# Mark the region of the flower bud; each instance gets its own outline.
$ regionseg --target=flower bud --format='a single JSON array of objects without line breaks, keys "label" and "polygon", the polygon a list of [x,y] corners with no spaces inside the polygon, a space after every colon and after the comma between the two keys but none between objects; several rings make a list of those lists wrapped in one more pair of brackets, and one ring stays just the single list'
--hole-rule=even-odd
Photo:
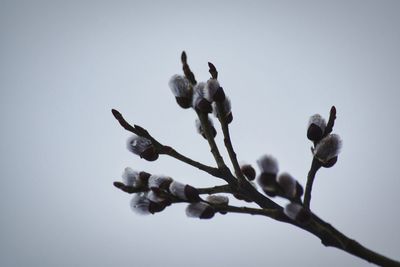
[{"label": "flower bud", "polygon": [[311,216],[310,212],[304,209],[300,204],[294,203],[290,203],[286,205],[284,209],[284,214],[291,219],[301,224],[306,224],[311,221]]},{"label": "flower bud", "polygon": [[169,190],[171,194],[179,198],[180,199],[185,200],[191,202],[195,202],[200,200],[199,193],[197,189],[189,185],[180,183],[181,182],[173,181],[169,186]]},{"label": "flower bud", "polygon": [[125,186],[136,187],[140,186],[140,183],[138,186],[139,180],[138,182],[139,173],[131,168],[130,167],[126,167],[123,172],[122,177],[123,183]]},{"label": "flower bud", "polygon": [[332,164],[333,163],[328,161],[334,160],[333,164],[338,160],[333,158],[337,157],[340,151],[342,144],[342,142],[338,134],[330,134],[322,139],[316,146],[313,152],[315,157],[322,163],[322,165],[326,164],[330,165],[328,163]]},{"label": "flower bud", "polygon": [[308,123],[307,138],[310,140],[315,142],[321,140],[321,137],[322,139],[326,127],[326,123],[324,118],[320,115],[318,114],[314,114],[316,115],[311,116]]},{"label": "flower bud", "polygon": [[285,196],[286,197],[290,199],[294,199],[296,197],[297,193],[297,182],[290,174],[286,173],[282,173],[278,176],[277,181],[278,183],[281,188],[282,189]]},{"label": "flower bud", "polygon": [[[197,132],[202,135],[206,140],[207,138],[204,131],[200,121],[199,119],[196,119],[195,123],[196,125]],[[213,124],[213,122],[208,116],[208,120],[210,125],[212,135],[215,139],[215,137],[217,134],[217,132]]]},{"label": "flower bud", "polygon": [[165,209],[165,205],[158,203],[153,202],[147,198],[147,193],[137,193],[132,199],[130,204],[133,211],[137,213],[142,215],[153,214],[157,212],[159,212]]},{"label": "flower bud", "polygon": [[212,111],[212,107],[210,102],[205,98],[204,93],[205,83],[203,82],[199,82],[201,83],[196,84],[194,88],[192,104],[193,108],[194,108],[199,111],[206,113],[210,113]]},{"label": "flower bud", "polygon": [[148,184],[149,188],[154,191],[157,192],[159,191],[168,189],[168,188],[171,182],[172,184],[173,179],[167,176],[155,175],[154,174],[149,177]]},{"label": "flower bud", "polygon": [[215,116],[216,117],[221,120],[221,119],[226,121],[228,124],[232,122],[233,118],[233,116],[231,110],[231,103],[228,97],[225,97],[224,101],[221,104],[220,102],[221,108],[218,108],[217,102],[216,104],[214,101],[213,106],[213,112]]},{"label": "flower bud", "polygon": [[272,156],[270,155],[263,155],[258,161],[257,159],[257,163],[262,174],[263,173],[267,173],[272,174],[276,176],[279,171],[279,168],[277,160]]},{"label": "flower bud", "polygon": [[256,176],[256,172],[254,168],[249,164],[242,164],[240,167],[243,174],[248,180],[252,181],[254,180]]},{"label": "flower bud", "polygon": [[185,109],[190,108],[192,103],[192,90],[191,90],[189,81],[183,76],[179,75],[173,75],[170,80],[169,82],[169,86],[177,101],[178,105]]},{"label": "flower bud", "polygon": [[225,94],[223,89],[219,84],[218,80],[214,79],[210,79],[207,81],[204,91],[205,89],[205,97],[211,104],[213,101],[220,102],[221,102],[225,100]]},{"label": "flower bud", "polygon": [[214,209],[209,205],[203,202],[195,202],[197,203],[192,203],[187,206],[186,211],[186,215],[189,217],[191,217],[203,219],[209,219],[213,217],[215,213]]},{"label": "flower bud", "polygon": [[217,205],[226,206],[227,206],[229,202],[229,198],[227,196],[219,195],[208,195],[206,199],[209,203]]},{"label": "flower bud", "polygon": [[127,146],[128,150],[135,154],[140,156],[140,157],[145,159],[149,161],[153,161],[157,159],[159,155],[158,154],[155,148],[150,140],[146,138],[138,136],[133,136],[129,138],[127,142]]}]

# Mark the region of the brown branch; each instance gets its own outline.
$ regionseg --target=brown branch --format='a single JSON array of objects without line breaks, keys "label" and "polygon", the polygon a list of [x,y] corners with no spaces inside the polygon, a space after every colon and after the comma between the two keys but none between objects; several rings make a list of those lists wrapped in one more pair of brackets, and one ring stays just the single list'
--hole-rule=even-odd
[{"label": "brown branch", "polygon": [[312,188],[316,173],[320,169],[321,165],[319,161],[314,157],[307,177],[307,181],[304,196],[304,208],[308,210],[310,209],[311,196]]}]

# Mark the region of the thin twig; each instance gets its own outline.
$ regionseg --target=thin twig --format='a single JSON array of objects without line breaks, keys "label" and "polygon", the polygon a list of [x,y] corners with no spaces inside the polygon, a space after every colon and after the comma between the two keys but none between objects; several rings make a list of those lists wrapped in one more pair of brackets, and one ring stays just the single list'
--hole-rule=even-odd
[{"label": "thin twig", "polygon": [[308,210],[310,209],[311,195],[313,183],[317,172],[321,166],[321,165],[318,160],[314,157],[307,177],[307,181],[304,196],[304,208]]}]

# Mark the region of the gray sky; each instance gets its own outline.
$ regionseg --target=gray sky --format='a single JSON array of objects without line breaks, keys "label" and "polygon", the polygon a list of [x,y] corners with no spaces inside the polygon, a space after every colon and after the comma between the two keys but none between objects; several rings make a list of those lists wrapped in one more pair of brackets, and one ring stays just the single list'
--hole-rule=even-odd
[{"label": "gray sky", "polygon": [[194,131],[195,113],[178,108],[167,84],[170,76],[181,71],[179,56],[182,49],[187,51],[190,64],[199,81],[209,79],[207,62],[211,61],[218,67],[221,83],[232,100],[234,119],[231,127],[234,144],[240,159],[253,164],[261,154],[270,153],[278,158],[281,170],[291,172],[303,185],[311,160],[310,145],[305,136],[308,117],[317,112],[327,117],[331,105],[336,105],[338,112],[335,130],[344,140],[343,150],[336,167],[319,172],[315,183],[312,206],[314,211],[346,234],[372,249],[400,260],[399,181],[398,167],[400,144],[398,136],[400,67],[400,1],[218,1],[151,1],[2,1],[0,5],[0,114],[2,125],[0,135],[1,160],[0,171],[0,266],[294,266],[366,266],[366,262],[335,249],[323,247],[316,238],[296,228],[264,218],[241,215],[217,216],[209,222],[186,218],[183,205],[176,205],[155,216],[142,217],[132,213],[129,206],[130,196],[114,188],[112,182],[119,179],[124,167],[169,175],[178,180],[197,186],[207,186],[219,181],[166,156],[153,163],[142,161],[126,150],[125,143],[129,135],[113,119],[109,109],[117,108],[132,122],[145,127],[162,142],[173,146],[179,151],[205,163],[214,164],[207,145]]}]

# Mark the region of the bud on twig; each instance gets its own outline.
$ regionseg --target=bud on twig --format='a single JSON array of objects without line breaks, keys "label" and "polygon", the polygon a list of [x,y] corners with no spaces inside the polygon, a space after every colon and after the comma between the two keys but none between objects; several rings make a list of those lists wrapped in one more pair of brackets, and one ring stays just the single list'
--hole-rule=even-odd
[{"label": "bud on twig", "polygon": [[170,177],[158,175],[154,175],[154,174],[149,177],[148,185],[150,189],[157,192],[162,190],[166,190],[168,189],[170,184],[172,183],[173,179]]},{"label": "bud on twig", "polygon": [[[206,140],[207,138],[205,132],[201,124],[201,121],[198,119],[196,119],[195,123],[197,132],[202,135]],[[217,133],[217,132],[213,124],[213,122],[208,116],[208,120],[211,130],[211,132],[214,138],[216,137]]]},{"label": "bud on twig", "polygon": [[[339,136],[340,135],[334,134],[330,134],[322,139],[316,146],[313,152],[315,157],[322,163],[322,165],[326,164],[331,166],[336,162],[337,158],[335,159],[338,155],[340,151],[342,145],[342,141]],[[332,163],[333,160],[333,164]]]},{"label": "bud on twig", "polygon": [[157,159],[159,155],[158,154],[156,150],[151,141],[146,138],[138,136],[133,136],[129,138],[127,142],[127,146],[128,150],[135,154],[140,156],[140,157],[145,159],[149,161],[153,161]]},{"label": "bud on twig", "polygon": [[277,181],[279,185],[282,189],[285,196],[290,199],[294,199],[296,197],[297,193],[297,181],[288,173],[282,173],[278,176]]},{"label": "bud on twig", "polygon": [[133,211],[139,214],[145,215],[149,214],[153,214],[157,212],[159,212],[165,209],[165,205],[158,203],[153,202],[148,199],[147,194],[148,193],[137,193],[132,199],[130,204]]},{"label": "bud on twig", "polygon": [[204,93],[205,83],[203,82],[199,82],[201,83],[196,84],[194,88],[192,106],[197,110],[205,113],[209,113],[212,111],[212,107],[210,102],[205,98],[205,91]]},{"label": "bud on twig", "polygon": [[203,219],[208,219],[212,218],[215,214],[215,212],[213,208],[209,205],[203,202],[195,202],[197,203],[192,203],[187,206],[186,211],[186,215],[189,217],[191,217]]},{"label": "bud on twig", "polygon": [[173,75],[170,80],[169,82],[169,86],[176,99],[176,101],[178,105],[185,109],[189,108],[191,107],[192,99],[192,89],[191,89],[189,81],[184,76],[178,75]]},{"label": "bud on twig", "polygon": [[229,198],[227,196],[219,195],[211,195],[207,196],[206,200],[210,203],[217,205],[221,205],[225,206],[228,205],[229,201]]},{"label": "bud on twig", "polygon": [[196,188],[192,187],[192,186],[175,181],[174,181],[170,184],[169,189],[170,193],[179,198],[190,202],[195,202],[200,200],[199,193]]},{"label": "bud on twig", "polygon": [[279,171],[278,164],[275,158],[269,155],[263,155],[258,161],[257,159],[257,163],[261,172],[261,173],[258,177],[257,182],[267,195],[272,196],[276,196],[277,191],[278,189],[278,185],[276,179],[278,171]]},{"label": "bud on twig", "polygon": [[218,107],[217,103],[215,102],[213,102],[213,112],[214,114],[217,118],[225,120],[228,124],[232,122],[233,118],[233,116],[231,110],[231,103],[228,97],[225,97],[224,101],[221,104],[221,111]]},{"label": "bud on twig", "polygon": [[205,98],[211,103],[215,101],[217,102],[221,102],[225,100],[225,94],[223,89],[219,84],[218,80],[214,79],[209,79],[206,84],[204,91],[205,91]]},{"label": "bud on twig", "polygon": [[284,209],[284,214],[291,219],[301,224],[306,224],[310,221],[311,217],[311,216],[310,212],[304,209],[300,204],[294,203],[290,203],[286,205]]},{"label": "bud on twig", "polygon": [[307,138],[312,141],[316,142],[320,140],[323,137],[326,126],[326,123],[324,118],[319,114],[314,114],[316,115],[311,116],[309,120],[307,134]]},{"label": "bud on twig", "polygon": [[254,180],[256,176],[256,172],[254,168],[249,164],[242,164],[240,167],[243,174],[248,180],[252,181]]}]

